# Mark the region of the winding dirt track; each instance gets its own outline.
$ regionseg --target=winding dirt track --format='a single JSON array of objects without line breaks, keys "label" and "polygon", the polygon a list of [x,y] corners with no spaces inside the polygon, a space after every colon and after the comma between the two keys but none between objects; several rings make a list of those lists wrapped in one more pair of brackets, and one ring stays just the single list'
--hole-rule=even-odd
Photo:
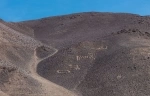
[{"label": "winding dirt track", "polygon": [[37,65],[42,61],[50,57],[59,51],[57,49],[53,49],[56,51],[52,54],[51,54],[44,58],[40,59],[36,56],[36,51],[34,51],[34,54],[32,60],[31,64],[32,63],[30,67],[31,75],[35,80],[39,81],[42,85],[42,89],[43,93],[39,96],[78,96],[76,95],[72,92],[66,89],[51,82],[42,77],[37,74]]},{"label": "winding dirt track", "polygon": [[[51,54],[50,53],[47,57],[40,59],[36,56],[36,50],[34,50],[34,54],[33,55],[30,62],[29,63],[29,69],[31,73],[29,74],[27,75],[29,75],[36,80],[41,84],[41,89],[42,93],[40,94],[37,93],[33,94],[28,94],[28,96],[78,96],[76,95],[72,92],[60,86],[49,81],[42,77],[37,74],[37,65],[42,61],[50,57],[56,53],[57,53],[58,50],[53,48],[51,48],[55,50],[55,52]],[[0,27],[6,31],[7,31],[7,34],[11,34],[10,39],[11,37],[10,42],[13,41],[12,44],[14,44],[14,42],[20,45],[25,46],[29,46],[32,50],[32,48],[36,48],[37,45],[44,45],[42,44],[30,37],[24,35],[3,24],[1,23],[0,22]],[[0,96],[9,96],[7,95],[1,91],[0,92]],[[22,44],[26,44],[27,45],[22,45]]]}]

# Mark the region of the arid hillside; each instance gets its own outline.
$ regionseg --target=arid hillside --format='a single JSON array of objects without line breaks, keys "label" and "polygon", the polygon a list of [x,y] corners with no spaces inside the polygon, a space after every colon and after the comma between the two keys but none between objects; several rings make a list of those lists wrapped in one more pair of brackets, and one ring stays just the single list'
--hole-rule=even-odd
[{"label": "arid hillside", "polygon": [[150,96],[150,27],[150,17],[124,13],[104,13],[89,12],[85,13],[80,13],[61,16],[42,18],[42,19],[19,22],[10,22],[0,21],[0,77],[0,96],[22,96]]}]

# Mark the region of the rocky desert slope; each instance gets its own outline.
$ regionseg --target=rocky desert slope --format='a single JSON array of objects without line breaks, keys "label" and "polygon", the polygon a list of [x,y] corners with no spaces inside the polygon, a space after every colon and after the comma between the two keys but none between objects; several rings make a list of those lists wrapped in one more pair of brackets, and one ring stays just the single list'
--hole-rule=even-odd
[{"label": "rocky desert slope", "polygon": [[43,18],[38,20],[34,20],[19,22],[10,22],[0,21],[0,82],[0,96],[22,96],[150,96],[150,17],[124,13],[104,13],[88,12],[86,13],[80,13],[62,16],[51,17]]},{"label": "rocky desert slope", "polygon": [[[5,93],[6,95],[7,96],[63,96],[61,95],[70,96],[75,96],[75,94],[74,93],[47,80],[38,75],[36,71],[36,68],[39,62],[49,57],[57,52],[57,49],[42,43],[41,42],[19,32],[10,27],[9,28],[9,23],[7,24],[8,23],[1,21],[3,22],[0,22],[0,67],[0,88],[1,90],[0,95],[3,96]],[[47,49],[48,53],[47,51],[46,55],[41,55],[45,52],[41,52],[41,54],[37,54],[38,52],[38,50],[44,50]],[[42,56],[41,58],[37,58],[40,56]]]}]

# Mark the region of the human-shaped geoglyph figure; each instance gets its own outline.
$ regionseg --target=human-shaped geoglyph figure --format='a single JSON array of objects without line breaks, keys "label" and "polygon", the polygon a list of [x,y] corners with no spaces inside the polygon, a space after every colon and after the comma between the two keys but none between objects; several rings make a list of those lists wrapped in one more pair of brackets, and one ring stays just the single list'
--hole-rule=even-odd
[{"label": "human-shaped geoglyph figure", "polygon": [[91,59],[95,60],[95,57],[93,53],[88,53],[88,55],[84,56],[80,55],[82,56],[76,56],[77,61],[84,59]]},{"label": "human-shaped geoglyph figure", "polygon": [[80,69],[79,65],[74,65],[70,64],[69,67],[72,68],[76,70],[80,70]]}]

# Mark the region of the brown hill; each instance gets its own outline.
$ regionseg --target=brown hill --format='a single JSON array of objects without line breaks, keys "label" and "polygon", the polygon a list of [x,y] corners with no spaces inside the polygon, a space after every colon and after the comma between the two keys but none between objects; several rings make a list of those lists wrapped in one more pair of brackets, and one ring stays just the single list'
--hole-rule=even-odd
[{"label": "brown hill", "polygon": [[1,93],[10,96],[71,96],[150,96],[150,64],[149,66],[150,58],[150,17],[146,16],[141,16],[133,14],[117,13],[95,13],[89,12],[87,13],[81,13],[63,16],[51,17],[35,20],[13,23],[8,22],[0,21],[0,47],[0,57],[1,61],[0,74],[2,78],[0,80]]}]

